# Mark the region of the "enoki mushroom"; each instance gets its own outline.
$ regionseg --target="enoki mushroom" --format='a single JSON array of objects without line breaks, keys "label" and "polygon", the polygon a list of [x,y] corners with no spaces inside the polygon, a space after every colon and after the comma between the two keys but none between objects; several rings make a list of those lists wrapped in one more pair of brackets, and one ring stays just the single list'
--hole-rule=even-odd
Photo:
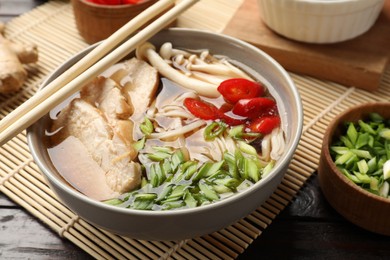
[{"label": "enoki mushroom", "polygon": [[208,97],[219,97],[220,95],[217,88],[221,82],[229,78],[237,77],[242,78],[250,78],[246,73],[231,64],[224,58],[218,59],[210,54],[207,50],[203,51],[199,55],[182,50],[173,49],[171,43],[166,43],[161,46],[160,53],[157,53],[155,46],[150,43],[146,43],[137,48],[136,53],[137,58],[146,60],[159,71],[160,74],[184,87],[195,91],[199,94]]}]

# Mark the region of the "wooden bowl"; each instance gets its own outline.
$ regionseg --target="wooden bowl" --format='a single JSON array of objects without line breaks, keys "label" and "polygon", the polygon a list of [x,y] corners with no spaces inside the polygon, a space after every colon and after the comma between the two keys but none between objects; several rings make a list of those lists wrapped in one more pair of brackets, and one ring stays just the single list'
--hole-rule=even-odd
[{"label": "wooden bowl", "polygon": [[141,3],[137,4],[113,5],[106,5],[96,4],[83,0],[72,0],[72,5],[75,17],[77,27],[81,36],[84,38],[87,43],[92,44],[105,39],[133,18],[158,1],[159,0],[147,0]]},{"label": "wooden bowl", "polygon": [[333,208],[348,220],[356,225],[373,232],[385,235],[390,235],[390,199],[378,196],[367,191],[351,181],[338,170],[330,155],[329,148],[335,139],[340,135],[343,130],[343,122],[355,122],[366,117],[373,112],[377,112],[387,119],[390,118],[390,103],[368,103],[349,109],[334,119],[329,125],[324,137],[321,152],[320,162],[318,171],[319,175],[319,183],[324,195]]}]

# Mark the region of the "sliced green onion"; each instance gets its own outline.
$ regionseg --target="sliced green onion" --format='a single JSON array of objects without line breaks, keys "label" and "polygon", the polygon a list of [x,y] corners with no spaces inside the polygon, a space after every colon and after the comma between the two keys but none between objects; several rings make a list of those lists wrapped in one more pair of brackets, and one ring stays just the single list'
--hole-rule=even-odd
[{"label": "sliced green onion", "polygon": [[183,207],[185,204],[182,200],[180,201],[176,201],[164,202],[162,205],[164,210],[167,210],[177,208]]},{"label": "sliced green onion", "polygon": [[232,192],[232,190],[226,186],[224,185],[212,185],[213,190],[219,194],[230,193]]},{"label": "sliced green onion", "polygon": [[198,167],[198,163],[194,161],[189,161],[185,163],[187,164],[185,165],[183,165],[183,169],[182,169],[185,181],[191,179],[195,172],[197,171]]},{"label": "sliced green onion", "polygon": [[365,150],[353,149],[349,150],[360,158],[371,159],[372,157],[372,156],[369,151]]},{"label": "sliced green onion", "polygon": [[384,119],[380,114],[376,113],[371,113],[370,112],[369,117],[371,121],[379,123],[384,121]]},{"label": "sliced green onion", "polygon": [[240,125],[230,128],[229,132],[229,136],[236,139],[241,139],[244,132],[244,125]]},{"label": "sliced green onion", "polygon": [[173,184],[167,184],[163,187],[162,191],[161,191],[156,199],[157,203],[158,202],[166,199],[171,192],[174,186]]},{"label": "sliced green onion", "polygon": [[359,184],[362,183],[360,179],[358,179],[355,175],[351,174],[350,174],[348,170],[344,168],[341,168],[340,171],[349,179],[355,183]]},{"label": "sliced green onion", "polygon": [[363,183],[369,183],[371,182],[371,178],[367,175],[366,174],[362,174],[359,172],[354,171],[354,175]]},{"label": "sliced green onion", "polygon": [[353,145],[349,138],[345,136],[341,136],[340,139],[343,143],[344,145],[350,149],[353,149],[354,147],[354,143]]},{"label": "sliced green onion", "polygon": [[370,183],[370,189],[374,191],[378,191],[379,189],[379,180],[377,178],[373,177],[371,177],[370,180],[371,180]]},{"label": "sliced green onion", "polygon": [[236,150],[235,155],[237,167],[239,175],[242,179],[248,179],[248,176],[246,170],[245,172],[245,167],[244,162],[245,164],[245,158],[242,153],[238,150]]},{"label": "sliced green onion", "polygon": [[377,161],[376,157],[374,157],[367,162],[368,168],[368,172],[372,173],[373,172],[377,169]]},{"label": "sliced green onion", "polygon": [[341,155],[347,153],[349,150],[349,148],[344,146],[331,146],[330,149],[334,152]]},{"label": "sliced green onion", "polygon": [[219,161],[221,162],[213,163],[212,163],[210,168],[208,170],[203,176],[205,177],[209,177],[214,175],[218,173],[218,172],[222,166],[224,162],[225,161]]},{"label": "sliced green onion", "polygon": [[157,194],[151,193],[145,193],[143,194],[136,194],[134,197],[134,199],[132,207],[136,209],[148,210],[152,209],[153,206],[156,198],[157,198]]},{"label": "sliced green onion", "polygon": [[144,177],[142,177],[141,182],[141,187],[143,187],[148,184],[148,180]]},{"label": "sliced green onion", "polygon": [[214,180],[214,183],[218,185],[223,185],[227,187],[231,190],[235,190],[240,183],[240,181],[238,179],[229,177],[226,177],[222,179],[218,179]]},{"label": "sliced green onion", "polygon": [[238,141],[237,143],[240,150],[245,153],[251,155],[256,156],[257,158],[258,154],[255,148],[249,144],[243,141]]},{"label": "sliced green onion", "polygon": [[227,126],[226,124],[222,122],[218,122],[214,121],[205,128],[204,132],[204,136],[205,140],[210,141],[214,140],[214,139],[222,134],[226,130]]},{"label": "sliced green onion", "polygon": [[386,161],[383,166],[383,176],[384,180],[386,180],[390,178],[390,159]]},{"label": "sliced green onion", "polygon": [[228,152],[225,152],[223,156],[224,160],[227,164],[228,171],[230,176],[238,179],[239,177],[237,166],[237,164],[235,156]]},{"label": "sliced green onion", "polygon": [[156,153],[151,153],[147,154],[147,156],[150,160],[158,162],[170,157],[171,155],[169,153],[161,152],[154,152]]},{"label": "sliced green onion", "polygon": [[378,168],[382,168],[382,171],[384,166],[387,161],[387,160],[386,156],[381,156],[379,160],[378,161]]},{"label": "sliced green onion", "polygon": [[369,133],[360,133],[358,137],[355,144],[355,148],[358,149],[368,144],[369,140],[369,135],[370,137]]},{"label": "sliced green onion", "polygon": [[372,134],[376,134],[375,130],[368,124],[361,120],[359,120],[358,123],[362,130],[365,132]]},{"label": "sliced green onion", "polygon": [[390,130],[389,128],[385,128],[383,129],[379,132],[379,136],[380,136],[385,139],[388,140],[390,140]]},{"label": "sliced green onion", "polygon": [[151,122],[149,118],[145,117],[144,120],[144,122],[140,124],[140,129],[144,135],[149,136],[152,132],[153,134],[154,128],[153,123]]},{"label": "sliced green onion", "polygon": [[379,190],[379,195],[383,197],[386,197],[386,199],[389,195],[390,186],[388,182],[384,182]]},{"label": "sliced green onion", "polygon": [[185,191],[187,187],[186,185],[178,185],[174,187],[173,188],[170,194],[168,195],[164,201],[165,202],[170,202],[175,201],[179,199],[184,198],[185,192]]},{"label": "sliced green onion", "polygon": [[195,173],[192,179],[194,181],[198,181],[204,177],[212,166],[214,164],[211,162],[206,162],[206,163],[202,165],[200,169]]},{"label": "sliced green onion", "polygon": [[275,164],[275,161],[273,160],[267,164],[266,167],[263,168],[262,173],[262,177],[264,177],[268,175],[271,171],[273,168]]},{"label": "sliced green onion", "polygon": [[170,154],[173,152],[171,148],[168,147],[156,146],[151,147],[156,151]]},{"label": "sliced green onion", "polygon": [[358,133],[353,123],[350,123],[347,130],[347,135],[349,139],[353,145],[355,144],[358,138]]},{"label": "sliced green onion", "polygon": [[181,150],[177,150],[172,154],[171,159],[171,165],[172,171],[176,171],[179,166],[179,165],[185,161],[183,152]]},{"label": "sliced green onion", "polygon": [[116,206],[122,204],[123,202],[121,199],[115,198],[113,199],[112,199],[104,201],[105,204],[113,205]]},{"label": "sliced green onion", "polygon": [[374,144],[375,140],[373,136],[371,135],[369,135],[368,142],[368,146],[372,148],[373,146],[374,148]]},{"label": "sliced green onion", "polygon": [[353,154],[345,163],[345,167],[349,169],[354,170],[357,168],[356,164],[359,160],[358,156],[355,154]]},{"label": "sliced green onion", "polygon": [[192,208],[196,207],[197,205],[197,201],[188,190],[187,190],[185,194],[184,201],[187,207]]},{"label": "sliced green onion", "polygon": [[162,170],[159,163],[153,163],[150,168],[149,175],[150,182],[152,186],[152,187],[156,187],[160,185],[165,181],[166,177]]},{"label": "sliced green onion", "polygon": [[144,137],[142,138],[133,144],[134,149],[138,151],[142,150],[144,147],[146,142],[146,138]]},{"label": "sliced green onion", "polygon": [[342,165],[344,164],[350,159],[354,156],[354,153],[350,151],[347,152],[343,154],[339,157],[338,158],[335,162],[336,165]]},{"label": "sliced green onion", "polygon": [[357,165],[360,173],[362,174],[366,174],[368,172],[369,168],[367,162],[365,160],[361,160],[357,162]]},{"label": "sliced green onion", "polygon": [[239,192],[247,189],[253,185],[253,183],[252,182],[248,180],[244,180],[237,188],[238,193]]},{"label": "sliced green onion", "polygon": [[161,169],[166,176],[171,175],[173,172],[171,165],[169,161],[170,160],[164,160],[164,161],[160,163],[160,165]]},{"label": "sliced green onion", "polygon": [[261,178],[259,170],[254,161],[248,158],[245,158],[244,161],[244,170],[247,172],[246,177],[256,182]]},{"label": "sliced green onion", "polygon": [[205,196],[206,198],[212,201],[214,200],[218,200],[219,199],[219,195],[214,191],[212,187],[202,182],[203,183],[199,183],[199,187],[202,192]]}]

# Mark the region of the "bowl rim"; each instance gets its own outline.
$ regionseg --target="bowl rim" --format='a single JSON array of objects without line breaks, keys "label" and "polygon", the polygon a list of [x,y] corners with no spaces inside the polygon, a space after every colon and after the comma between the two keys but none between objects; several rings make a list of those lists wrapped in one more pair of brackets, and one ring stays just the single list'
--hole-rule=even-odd
[{"label": "bowl rim", "polygon": [[[367,3],[372,3],[368,5],[371,6],[373,6],[371,4],[375,5],[377,3],[383,2],[386,0],[373,0],[369,1],[363,0],[286,0],[288,1],[300,3],[304,3],[317,5],[318,4],[325,5],[344,4],[346,3],[354,5],[355,4],[358,2]],[[279,1],[287,1],[285,0],[276,0]],[[276,1],[274,0],[266,0],[269,1]],[[84,1],[86,0],[82,0],[80,1]],[[263,1],[261,0],[260,0],[258,1]]]},{"label": "bowl rim", "polygon": [[136,7],[141,6],[147,4],[151,4],[147,2],[149,2],[154,1],[152,2],[157,2],[157,0],[145,0],[139,3],[133,4],[117,4],[113,5],[107,4],[102,4],[96,3],[86,0],[71,0],[74,1],[79,1],[80,3],[93,8],[102,9],[119,9]]},{"label": "bowl rim", "polygon": [[[285,79],[291,90],[292,95],[297,107],[297,116],[296,120],[297,124],[295,135],[291,135],[291,144],[285,152],[283,157],[278,162],[278,163],[269,174],[250,187],[227,198],[205,205],[193,208],[187,208],[175,210],[159,211],[137,210],[129,208],[123,208],[94,200],[75,190],[59,179],[47,169],[44,164],[39,158],[34,150],[34,135],[33,131],[35,124],[27,129],[27,139],[29,147],[35,162],[46,177],[69,195],[76,198],[84,203],[106,210],[114,211],[118,213],[135,215],[140,216],[153,216],[186,215],[211,210],[215,208],[220,208],[249,196],[257,190],[272,181],[274,176],[285,167],[287,167],[292,159],[299,142],[303,127],[303,107],[299,92],[288,72],[272,57],[260,49],[251,44],[236,38],[220,33],[211,32],[206,30],[187,28],[170,28],[161,31],[171,31],[175,33],[191,33],[200,34],[227,40],[232,42],[236,45],[257,52],[271,63]],[[68,59],[60,65],[51,73],[47,77],[42,83],[40,88],[45,86],[61,73],[58,69],[65,66],[69,63],[75,60],[75,62],[88,52],[97,46],[101,42],[98,42],[80,51]]]},{"label": "bowl rim", "polygon": [[385,198],[378,195],[372,193],[362,188],[358,185],[354,183],[350,180],[343,174],[340,171],[336,166],[330,154],[330,146],[336,130],[339,128],[344,121],[344,117],[357,110],[364,111],[364,108],[374,108],[379,106],[388,107],[390,110],[390,102],[368,102],[366,103],[360,104],[349,108],[336,116],[329,124],[325,132],[321,149],[325,162],[332,170],[330,174],[334,174],[340,181],[352,189],[365,196],[373,199],[390,205],[390,198]]},{"label": "bowl rim", "polygon": [[[317,16],[321,17],[330,16],[328,17],[340,16],[348,14],[353,14],[365,12],[370,11],[375,7],[379,5],[383,7],[386,0],[373,0],[369,1],[365,0],[257,0],[259,3],[264,2],[271,3],[270,6],[277,6],[282,9],[286,11],[291,12],[297,14],[305,14],[312,17]],[[348,7],[348,10],[345,8]]]}]

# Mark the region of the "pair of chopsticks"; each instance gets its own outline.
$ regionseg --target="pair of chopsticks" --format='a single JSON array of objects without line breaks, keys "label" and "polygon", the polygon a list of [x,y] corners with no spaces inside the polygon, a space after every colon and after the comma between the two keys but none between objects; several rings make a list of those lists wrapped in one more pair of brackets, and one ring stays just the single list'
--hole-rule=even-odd
[{"label": "pair of chopsticks", "polygon": [[[45,115],[52,109],[70,96],[78,91],[85,85],[109,67],[123,59],[139,45],[145,42],[176,19],[182,13],[200,0],[182,0],[175,5],[175,0],[160,0],[131,20],[105,40],[89,53],[74,65],[29,99],[10,113],[0,121],[0,146],[1,146]],[[134,33],[140,28],[158,15],[166,11],[165,13],[147,26],[129,38]]]}]

